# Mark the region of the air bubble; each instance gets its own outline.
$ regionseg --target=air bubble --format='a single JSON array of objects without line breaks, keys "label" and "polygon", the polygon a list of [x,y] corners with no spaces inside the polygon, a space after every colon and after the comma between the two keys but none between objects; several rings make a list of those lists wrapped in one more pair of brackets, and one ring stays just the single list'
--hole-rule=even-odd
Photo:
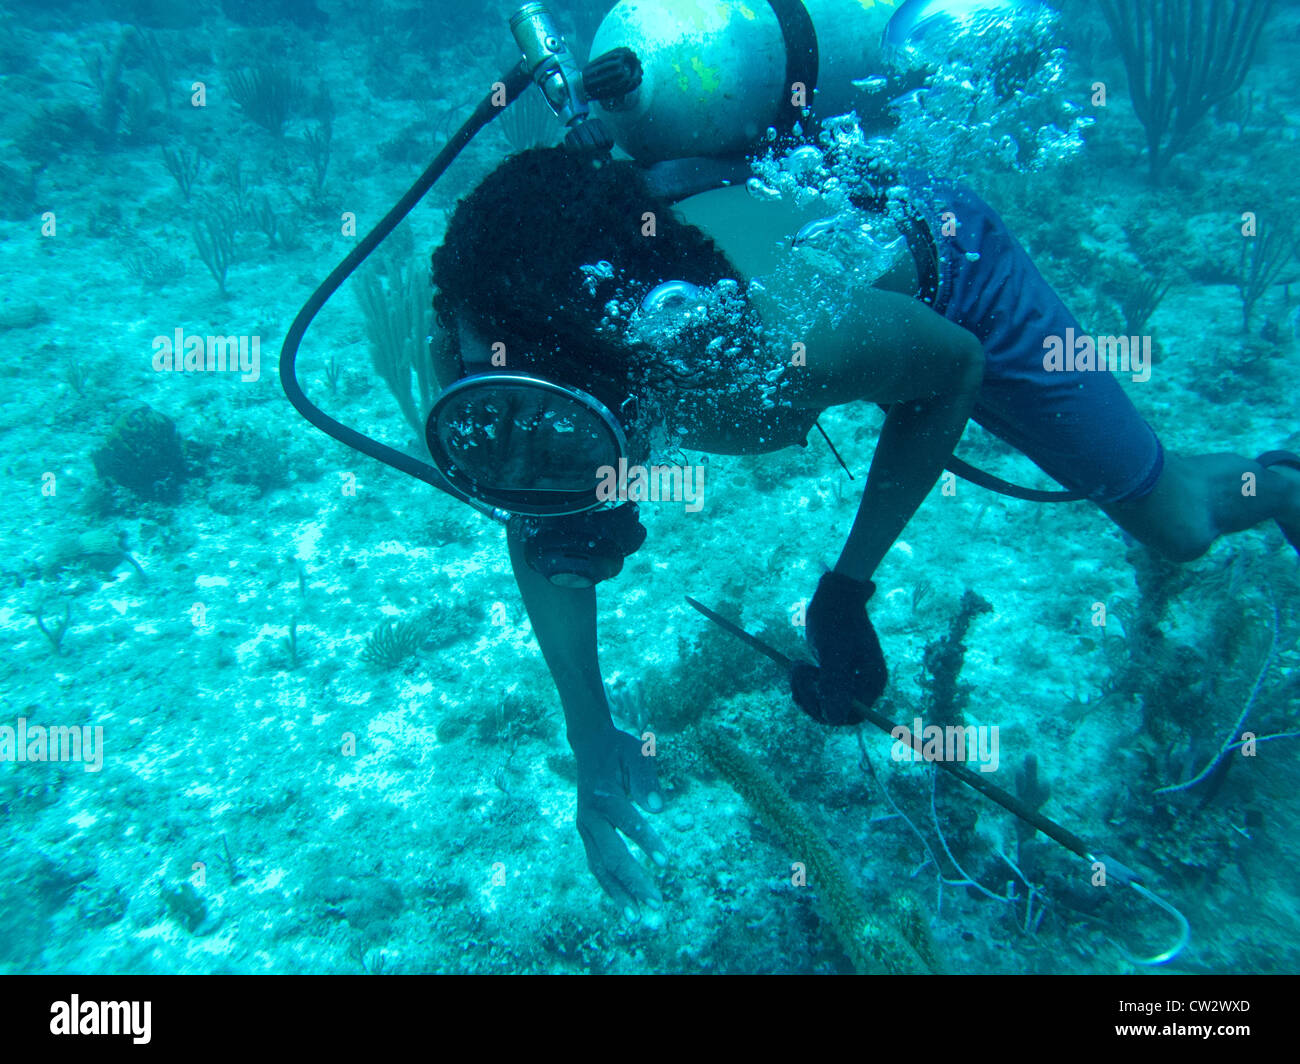
[{"label": "air bubble", "polygon": [[794,173],[805,174],[815,170],[823,164],[823,157],[820,151],[810,145],[804,145],[791,152],[785,161],[784,168]]}]

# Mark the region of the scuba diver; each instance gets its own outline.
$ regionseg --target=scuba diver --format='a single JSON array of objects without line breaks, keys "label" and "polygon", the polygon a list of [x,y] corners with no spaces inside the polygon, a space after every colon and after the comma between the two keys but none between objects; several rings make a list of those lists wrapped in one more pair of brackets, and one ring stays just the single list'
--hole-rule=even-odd
[{"label": "scuba diver", "polygon": [[[438,313],[467,376],[492,371],[492,344],[504,343],[507,366],[583,389],[614,410],[631,394],[644,409],[652,392],[683,448],[726,454],[762,454],[802,441],[821,412],[842,403],[871,402],[889,406],[855,520],[834,568],[821,578],[806,613],[806,638],[821,669],[814,689],[794,692],[801,706],[824,724],[856,723],[849,701],[874,702],[885,686],[886,666],[867,614],[874,571],[945,468],[969,418],[1006,440],[1067,488],[1092,500],[1132,537],[1172,560],[1196,559],[1219,537],[1275,518],[1300,549],[1300,459],[1279,452],[1256,461],[1230,454],[1183,456],[1167,452],[1110,372],[1044,370],[1044,337],[1083,331],[990,207],[961,186],[935,181],[921,191],[935,206],[923,217],[932,234],[940,231],[943,210],[962,221],[957,237],[937,240],[939,287],[926,294],[921,279],[927,260],[907,256],[874,287],[858,293],[836,328],[782,333],[780,291],[755,294],[728,346],[751,342],[757,327],[805,342],[808,362],[781,375],[775,406],[763,407],[764,373],[734,371],[725,358],[695,379],[656,381],[646,352],[599,328],[615,279],[584,289],[583,263],[618,262],[646,295],[665,282],[684,282],[702,289],[731,278],[750,293],[805,222],[776,203],[753,199],[743,185],[670,204],[651,189],[644,173],[629,162],[599,161],[558,146],[512,155],[458,205],[432,261]],[[558,586],[526,562],[523,521],[511,523],[508,538],[513,569],[535,633],[559,692],[580,774],[579,825],[596,878],[624,906],[657,898],[652,883],[617,837],[616,828],[653,856],[665,849],[631,805],[660,806],[640,740],[614,729],[596,657],[596,596],[593,589]],[[520,440],[500,443],[500,461],[520,461]],[[656,237],[641,236],[646,211],[658,218]],[[490,466],[497,451],[482,440],[478,462]],[[1243,495],[1243,474],[1252,474],[1257,491]],[[590,482],[599,462],[578,462]]]},{"label": "scuba diver", "polygon": [[[426,440],[436,470],[360,437],[309,406],[290,373],[284,387],[304,415],[335,436],[436,485],[506,523],[509,554],[526,611],[558,692],[578,770],[578,825],[592,873],[629,920],[662,902],[653,878],[629,850],[620,833],[662,868],[668,849],[640,813],[664,807],[642,740],[614,726],[597,657],[595,584],[614,576],[646,537],[633,502],[609,507],[597,488],[604,471],[686,449],[753,456],[804,443],[823,410],[866,401],[888,409],[855,518],[835,566],[821,577],[806,611],[805,638],[818,665],[793,675],[794,701],[821,724],[854,725],[887,685],[887,664],[867,613],[876,568],[947,467],[969,419],[1008,442],[1079,499],[1091,500],[1131,537],[1172,560],[1196,559],[1220,536],[1274,520],[1300,551],[1300,458],[1290,453],[1178,455],[1167,451],[1109,371],[1045,368],[1045,339],[1085,333],[990,206],[962,185],[915,172],[872,176],[902,205],[894,256],[867,284],[839,287],[822,260],[793,253],[818,222],[817,207],[750,195],[745,144],[768,125],[795,139],[806,109],[731,124],[722,105],[694,118],[685,137],[667,136],[675,100],[665,90],[677,47],[700,59],[700,40],[645,22],[655,5],[624,3],[611,13],[592,47],[602,56],[578,75],[542,5],[529,4],[511,21],[530,76],[570,127],[564,146],[531,149],[508,157],[456,206],[432,261],[436,314],[444,340],[435,370],[444,389],[429,415]],[[819,84],[809,61],[807,12],[837,3],[773,3],[770,28],[786,61],[776,83]],[[597,120],[574,97],[574,81],[603,106]],[[866,213],[885,210],[884,195],[863,194],[853,206]],[[834,290],[833,313],[808,311],[809,299]],[[984,474],[982,482],[1028,499],[1051,494],[1016,489]],[[355,253],[330,276],[340,282],[360,260]],[[702,143],[720,149],[706,158],[690,152]],[[305,328],[291,328],[286,358]],[[634,157],[615,158],[614,142]]]}]

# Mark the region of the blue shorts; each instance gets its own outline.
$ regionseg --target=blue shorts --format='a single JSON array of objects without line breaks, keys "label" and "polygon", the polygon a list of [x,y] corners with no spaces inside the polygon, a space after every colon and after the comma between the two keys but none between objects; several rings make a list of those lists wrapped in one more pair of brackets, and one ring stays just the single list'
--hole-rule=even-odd
[{"label": "blue shorts", "polygon": [[[1164,451],[1156,435],[1110,372],[1050,371],[1044,368],[1045,337],[1085,333],[992,208],[961,184],[911,173],[907,202],[920,213],[934,238],[939,268],[933,309],[979,338],[986,355],[985,375],[972,420],[1025,454],[1055,481],[1099,503],[1134,502],[1152,491],[1163,469]],[[944,236],[944,212],[955,214],[956,235]]]}]

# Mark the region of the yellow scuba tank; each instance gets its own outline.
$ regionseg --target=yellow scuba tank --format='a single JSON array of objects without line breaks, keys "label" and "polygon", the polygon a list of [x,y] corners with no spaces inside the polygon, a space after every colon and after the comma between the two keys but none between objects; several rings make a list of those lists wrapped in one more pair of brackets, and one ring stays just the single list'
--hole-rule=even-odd
[{"label": "yellow scuba tank", "polygon": [[621,0],[602,21],[591,46],[593,56],[623,46],[637,53],[644,77],[637,90],[611,105],[592,105],[622,149],[642,164],[692,156],[740,153],[772,127],[790,126],[801,102],[823,117],[851,110],[860,97],[851,82],[883,73],[883,30],[905,0]]}]

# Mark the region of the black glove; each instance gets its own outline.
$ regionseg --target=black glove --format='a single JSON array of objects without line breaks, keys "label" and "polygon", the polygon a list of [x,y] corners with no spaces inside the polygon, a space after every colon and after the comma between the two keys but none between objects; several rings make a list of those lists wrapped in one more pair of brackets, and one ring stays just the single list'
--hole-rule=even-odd
[{"label": "black glove", "polygon": [[806,638],[820,667],[801,662],[793,667],[791,677],[792,691],[796,704],[820,723],[837,726],[859,724],[864,718],[853,705],[854,699],[870,707],[884,690],[887,680],[887,668],[879,642],[867,615],[866,604],[875,590],[874,583],[854,580],[829,571],[821,579],[806,614]]}]

